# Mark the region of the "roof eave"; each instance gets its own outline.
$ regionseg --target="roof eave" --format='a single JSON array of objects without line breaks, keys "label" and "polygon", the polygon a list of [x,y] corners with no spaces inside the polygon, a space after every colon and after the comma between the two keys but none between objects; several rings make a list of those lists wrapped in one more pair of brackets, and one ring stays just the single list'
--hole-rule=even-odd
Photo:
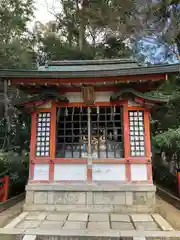
[{"label": "roof eave", "polygon": [[125,94],[132,94],[135,98],[135,102],[137,98],[138,99],[144,100],[139,102],[145,103],[146,102],[157,104],[167,104],[169,101],[170,100],[166,97],[167,98],[148,96],[141,92],[139,92],[133,89],[123,89],[123,90],[118,93],[117,93],[113,96],[110,97],[110,101],[116,101],[120,99]]},{"label": "roof eave", "polygon": [[17,78],[35,78],[33,79],[40,78],[46,79],[69,78],[89,78],[108,77],[129,76],[137,75],[136,76],[155,74],[176,74],[180,72],[180,64],[172,64],[174,65],[169,65],[153,67],[143,67],[127,69],[112,70],[100,71],[102,70],[90,71],[64,71],[60,72],[56,71],[41,71],[35,70],[37,71],[31,70],[32,71],[18,70],[20,71],[14,70],[0,70],[0,78],[8,78],[12,79]]}]

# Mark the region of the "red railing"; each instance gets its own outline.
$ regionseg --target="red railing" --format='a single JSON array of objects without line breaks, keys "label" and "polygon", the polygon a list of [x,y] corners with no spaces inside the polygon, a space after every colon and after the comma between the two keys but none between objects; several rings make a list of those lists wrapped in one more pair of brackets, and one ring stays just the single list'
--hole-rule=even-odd
[{"label": "red railing", "polygon": [[0,202],[4,202],[7,201],[8,197],[8,193],[9,181],[9,176],[5,175],[3,176],[5,177],[1,177],[0,180]]}]

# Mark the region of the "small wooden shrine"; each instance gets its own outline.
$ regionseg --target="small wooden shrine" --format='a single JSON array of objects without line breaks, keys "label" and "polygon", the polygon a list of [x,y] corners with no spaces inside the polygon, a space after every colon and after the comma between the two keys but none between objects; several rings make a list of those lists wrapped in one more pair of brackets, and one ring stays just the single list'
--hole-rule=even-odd
[{"label": "small wooden shrine", "polygon": [[50,62],[36,71],[0,71],[0,78],[7,80],[12,85],[24,91],[30,97],[16,102],[16,106],[32,116],[30,155],[30,167],[25,206],[25,210],[66,211],[127,212],[149,212],[153,210],[155,199],[155,189],[152,179],[151,152],[149,115],[151,108],[158,104],[166,103],[167,99],[153,98],[148,92],[155,90],[162,82],[167,80],[169,74],[176,74],[179,70],[179,65],[169,65],[149,67],[141,66],[134,61],[128,59],[118,60],[69,61]]}]

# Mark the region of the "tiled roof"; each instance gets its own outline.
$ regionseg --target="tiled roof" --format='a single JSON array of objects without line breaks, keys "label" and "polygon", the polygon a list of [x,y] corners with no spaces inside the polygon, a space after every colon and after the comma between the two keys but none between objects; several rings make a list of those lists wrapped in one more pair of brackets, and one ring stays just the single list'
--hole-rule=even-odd
[{"label": "tiled roof", "polygon": [[164,65],[158,65],[148,66],[140,65],[136,62],[132,60],[126,59],[120,60],[91,60],[69,61],[62,61],[50,62],[43,66],[39,67],[39,70],[14,70],[8,69],[0,70],[0,78],[38,78],[43,79],[41,78],[47,79],[46,78],[50,79],[71,78],[84,78],[107,77],[130,76],[136,75],[161,74],[176,74],[180,72],[180,64]]}]

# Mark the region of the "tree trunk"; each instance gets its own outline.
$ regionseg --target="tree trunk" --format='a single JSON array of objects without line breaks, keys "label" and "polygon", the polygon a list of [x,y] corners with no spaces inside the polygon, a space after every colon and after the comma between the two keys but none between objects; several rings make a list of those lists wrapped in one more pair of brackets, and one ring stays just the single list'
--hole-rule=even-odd
[{"label": "tree trunk", "polygon": [[87,0],[83,0],[82,4],[82,8],[80,9],[79,10],[80,25],[79,28],[79,47],[80,51],[83,51],[85,46],[85,41],[86,43],[85,39],[86,23],[85,18],[86,12],[86,8],[88,4],[88,1]]},{"label": "tree trunk", "polygon": [[176,40],[176,43],[178,51],[177,57],[180,63],[180,32],[179,32],[175,40]]},{"label": "tree trunk", "polygon": [[82,17],[80,21],[79,34],[79,48],[81,52],[84,50],[85,40],[85,26],[83,18]]},{"label": "tree trunk", "polygon": [[8,91],[8,82],[5,78],[4,83],[4,100],[5,112],[6,126],[7,132],[6,130],[7,134],[7,147],[9,147],[9,140],[10,142],[9,136],[11,128],[11,126],[8,110],[9,110],[9,106]]}]

